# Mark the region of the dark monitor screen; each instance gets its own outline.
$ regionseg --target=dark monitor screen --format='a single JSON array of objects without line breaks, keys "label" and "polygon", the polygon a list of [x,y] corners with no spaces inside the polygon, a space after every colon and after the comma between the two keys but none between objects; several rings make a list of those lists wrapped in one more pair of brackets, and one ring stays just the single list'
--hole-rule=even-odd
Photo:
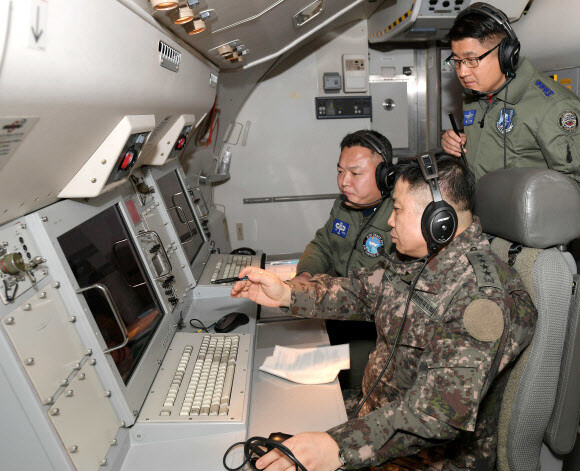
[{"label": "dark monitor screen", "polygon": [[[127,229],[116,204],[57,238],[80,288],[100,283],[107,287],[129,334],[129,340],[126,346],[112,351],[111,355],[125,384],[127,384],[159,325],[163,315]],[[123,335],[111,309],[103,293],[94,288],[83,293],[91,312],[108,348],[119,346],[123,341]]]},{"label": "dark monitor screen", "polygon": [[190,265],[192,264],[201,247],[203,246],[204,241],[196,222],[190,202],[186,191],[183,187],[176,171],[172,171],[157,180],[158,187],[171,219],[187,257]]}]

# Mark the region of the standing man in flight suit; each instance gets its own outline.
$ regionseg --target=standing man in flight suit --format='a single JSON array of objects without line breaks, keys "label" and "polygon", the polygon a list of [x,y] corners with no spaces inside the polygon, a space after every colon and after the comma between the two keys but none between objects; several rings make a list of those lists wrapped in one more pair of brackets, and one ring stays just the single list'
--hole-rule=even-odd
[{"label": "standing man in flight suit", "polygon": [[[387,221],[392,210],[391,192],[394,185],[394,168],[392,162],[392,145],[386,137],[374,130],[359,130],[345,136],[340,144],[341,153],[337,165],[337,182],[341,195],[334,203],[328,221],[318,231],[303,253],[297,266],[297,279],[307,281],[315,274],[329,274],[333,276],[346,276],[349,270],[374,266],[380,259],[379,255],[383,250],[389,254],[392,245]],[[345,391],[345,401],[360,388],[360,379],[369,353],[375,345],[376,329],[372,323],[357,322],[344,323],[328,319],[326,325],[331,344],[349,343],[351,350],[351,369],[340,373],[341,385]]]},{"label": "standing man in flight suit", "polygon": [[479,1],[459,13],[449,33],[453,53],[446,61],[454,64],[458,78],[465,90],[463,122],[464,132],[458,135],[452,130],[447,130],[442,137],[442,147],[449,154],[460,156],[463,145],[467,160],[477,179],[488,172],[506,167],[524,167],[549,168],[563,173],[580,182],[580,133],[578,129],[578,117],[580,113],[580,100],[574,93],[540,72],[536,71],[526,58],[519,59],[520,44],[505,14],[492,6]]},{"label": "standing man in flight suit", "polygon": [[[394,209],[389,219],[393,241],[399,253],[415,259],[413,264],[389,257],[375,268],[351,271],[346,279],[319,275],[306,282],[292,280],[284,284],[272,273],[253,267],[244,268],[238,275],[249,279],[235,283],[231,293],[232,297],[245,297],[267,306],[287,306],[292,315],[316,318],[365,319],[376,324],[379,335],[375,350],[369,358],[363,381],[363,392],[368,395],[353,418],[327,431],[301,433],[283,442],[309,471],[330,471],[379,465],[430,447],[444,446],[441,469],[494,469],[500,404],[508,375],[504,374],[532,338],[537,312],[519,276],[493,253],[477,218],[472,213],[475,196],[475,178],[459,159],[442,155],[436,161],[439,173],[431,157],[427,165],[412,160],[397,164],[399,177],[393,192]],[[274,449],[256,462],[257,468],[275,471],[295,469],[293,463]]]}]

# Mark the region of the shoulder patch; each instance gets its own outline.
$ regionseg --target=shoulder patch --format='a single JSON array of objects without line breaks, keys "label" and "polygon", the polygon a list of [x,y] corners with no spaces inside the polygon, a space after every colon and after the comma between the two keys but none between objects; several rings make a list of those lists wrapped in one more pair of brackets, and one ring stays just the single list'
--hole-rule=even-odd
[{"label": "shoulder patch", "polygon": [[578,122],[578,118],[575,112],[571,110],[565,110],[560,114],[558,119],[558,123],[561,129],[569,133],[574,132],[577,128]]},{"label": "shoulder patch", "polygon": [[335,217],[333,224],[332,233],[336,234],[342,238],[346,238],[349,228],[349,224],[336,218]]},{"label": "shoulder patch", "polygon": [[549,97],[555,93],[555,92],[540,80],[539,79],[534,82],[534,84],[540,91],[545,97]]},{"label": "shoulder patch", "polygon": [[374,258],[380,255],[379,251],[380,247],[384,246],[384,241],[381,235],[376,233],[369,233],[365,238],[363,242],[363,249],[365,254],[370,257]]},{"label": "shoulder patch", "polygon": [[478,340],[486,342],[492,342],[498,340],[504,332],[504,319],[502,311],[498,304],[488,299],[477,299],[470,304],[465,310],[463,319],[464,327],[471,336]]},{"label": "shoulder patch", "polygon": [[473,251],[465,253],[474,270],[478,287],[480,288],[485,287],[491,287],[499,289],[503,289],[495,264],[490,254],[480,251]]}]

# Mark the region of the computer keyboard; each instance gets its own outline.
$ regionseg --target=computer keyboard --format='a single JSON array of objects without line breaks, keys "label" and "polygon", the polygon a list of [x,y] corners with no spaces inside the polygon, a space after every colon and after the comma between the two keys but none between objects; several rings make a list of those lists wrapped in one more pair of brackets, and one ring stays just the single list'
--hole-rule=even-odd
[{"label": "computer keyboard", "polygon": [[189,421],[222,421],[241,420],[243,409],[249,358],[250,334],[227,334],[183,333],[176,333],[140,414],[139,421],[172,422]]},{"label": "computer keyboard", "polygon": [[211,277],[211,282],[213,282],[217,279],[235,277],[237,277],[239,273],[243,268],[252,264],[252,256],[244,255],[229,255],[226,260],[225,256],[217,261],[214,271]]}]

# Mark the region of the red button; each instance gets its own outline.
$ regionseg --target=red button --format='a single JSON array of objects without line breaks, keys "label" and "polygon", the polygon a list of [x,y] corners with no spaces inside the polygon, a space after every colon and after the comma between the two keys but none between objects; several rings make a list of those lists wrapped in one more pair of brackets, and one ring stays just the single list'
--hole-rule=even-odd
[{"label": "red button", "polygon": [[134,153],[132,152],[127,152],[125,155],[120,167],[122,169],[120,170],[125,170],[132,162],[134,157]]},{"label": "red button", "polygon": [[181,137],[177,142],[175,147],[177,150],[181,150],[184,146],[186,142],[186,138],[185,137]]}]

